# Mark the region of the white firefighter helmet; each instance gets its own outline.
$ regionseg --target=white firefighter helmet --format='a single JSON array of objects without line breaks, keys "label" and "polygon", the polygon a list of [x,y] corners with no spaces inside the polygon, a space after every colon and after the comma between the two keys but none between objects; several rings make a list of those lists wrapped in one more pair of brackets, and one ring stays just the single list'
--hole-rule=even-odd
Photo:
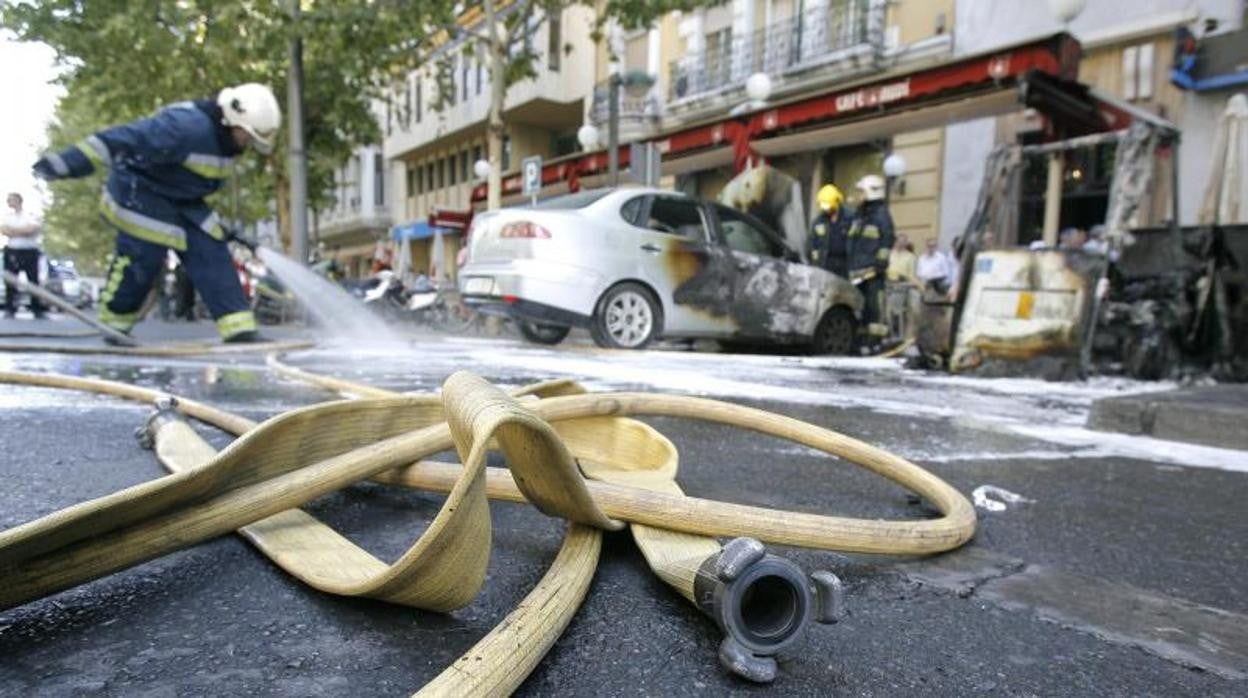
[{"label": "white firefighter helmet", "polygon": [[222,122],[226,125],[240,128],[248,133],[256,150],[265,154],[272,152],[275,137],[281,122],[281,111],[277,100],[270,88],[259,83],[248,83],[226,88],[219,93],[217,101],[223,112]]},{"label": "white firefighter helmet", "polygon": [[863,177],[857,182],[856,187],[860,193],[864,201],[872,201],[883,200],[885,197],[885,182],[884,178],[878,175],[871,174]]}]

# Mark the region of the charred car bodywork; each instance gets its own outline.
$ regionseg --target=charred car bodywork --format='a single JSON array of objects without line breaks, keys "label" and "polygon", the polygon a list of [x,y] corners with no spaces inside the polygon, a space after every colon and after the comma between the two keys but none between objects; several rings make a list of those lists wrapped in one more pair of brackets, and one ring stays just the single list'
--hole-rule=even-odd
[{"label": "charred car bodywork", "polygon": [[1127,246],[1109,272],[1109,293],[1102,307],[1092,351],[1100,369],[1143,379],[1173,378],[1186,373],[1213,371],[1218,379],[1248,380],[1248,225],[1214,227],[1186,228],[1176,232],[1168,228],[1146,228],[1133,231],[1134,244]]},{"label": "charred car bodywork", "polygon": [[[800,262],[800,256],[760,221],[725,206],[657,188],[627,188],[574,194],[531,207],[507,209],[481,217],[470,233],[468,260],[460,272],[460,289],[465,301],[484,311],[509,315],[518,321],[553,327],[586,327],[602,346],[640,348],[655,338],[710,338],[753,343],[806,343],[820,351],[845,353],[852,349],[856,320],[862,305],[861,295],[846,279]],[[647,318],[634,333],[612,336],[612,319],[622,326],[640,316]]]}]

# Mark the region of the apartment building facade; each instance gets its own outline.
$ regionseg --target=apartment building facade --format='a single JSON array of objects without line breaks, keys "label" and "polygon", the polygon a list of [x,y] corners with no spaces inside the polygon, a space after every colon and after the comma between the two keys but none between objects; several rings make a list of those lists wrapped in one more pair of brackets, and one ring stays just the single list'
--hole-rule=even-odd
[{"label": "apartment building facade", "polygon": [[[818,94],[870,76],[944,60],[953,55],[953,0],[732,0],[686,13],[673,12],[647,30],[627,32],[614,27],[600,50],[594,106],[587,118],[602,130],[606,128],[605,89],[610,73],[620,73],[626,86],[651,84],[648,91],[624,88],[620,106],[622,142],[641,140],[660,132],[723,118],[751,107],[746,91],[746,80],[760,72],[770,77],[772,103]],[[938,233],[944,130],[928,129],[863,143],[814,143],[805,151],[768,159],[769,163],[802,183],[806,214],[814,209],[814,194],[823,183],[833,182],[848,192],[862,175],[881,172],[882,160],[893,151],[906,159],[907,173],[893,193],[892,210],[899,229],[918,241]],[[699,196],[715,198],[734,174],[730,164],[665,179],[665,184]]]},{"label": "apartment building facade", "polygon": [[[491,79],[483,51],[474,51],[465,43],[447,45],[440,59],[407,76],[396,90],[383,118],[383,155],[389,163],[391,212],[398,236],[409,238],[412,270],[426,271],[435,257],[431,246],[436,237],[426,222],[437,209],[469,210],[472,188],[479,183],[472,166],[485,155]],[[527,43],[540,57],[535,66],[536,77],[513,84],[507,91],[503,113],[506,127],[501,162],[504,173],[516,170],[525,157],[538,155],[548,159],[576,151],[576,131],[583,123],[593,90],[597,49],[592,36],[596,14],[591,6],[568,6],[558,17],[540,17],[512,42],[516,47]],[[457,235],[439,236],[445,246],[443,259],[454,259],[460,242]]]},{"label": "apartment building facade", "polygon": [[[1201,91],[1178,89],[1170,79],[1177,30],[1184,28],[1201,38],[1243,31],[1245,7],[1242,0],[1099,0],[1090,3],[1067,25],[1060,24],[1044,3],[1003,3],[990,0],[958,0],[955,16],[956,55],[977,53],[1065,29],[1083,44],[1079,81],[1110,97],[1174,123],[1182,131],[1178,157],[1179,221],[1186,226],[1194,223],[1210,176],[1209,163],[1217,121],[1232,89]],[[999,143],[1028,143],[1041,137],[1043,124],[1034,114],[1025,113],[950,125],[945,130],[944,174],[950,181],[980,182],[988,153]],[[1064,163],[1061,226],[1087,226],[1103,221],[1113,170],[1114,146],[1105,145],[1069,152]],[[1017,221],[1010,230],[997,231],[1001,243],[1025,244],[1039,238],[1044,200],[1044,160],[1034,158],[1025,163],[1017,187],[1020,200]],[[948,241],[963,232],[975,206],[977,186],[947,187],[941,198],[941,240]],[[1171,157],[1164,153],[1158,157],[1151,203],[1138,221],[1143,225],[1158,225],[1172,218]]]},{"label": "apartment building facade", "polygon": [[348,276],[357,278],[367,274],[377,241],[387,239],[394,222],[390,206],[390,167],[378,145],[357,148],[351,158],[335,172],[334,204],[327,209],[313,212],[310,219],[312,249],[323,255],[333,257]]}]

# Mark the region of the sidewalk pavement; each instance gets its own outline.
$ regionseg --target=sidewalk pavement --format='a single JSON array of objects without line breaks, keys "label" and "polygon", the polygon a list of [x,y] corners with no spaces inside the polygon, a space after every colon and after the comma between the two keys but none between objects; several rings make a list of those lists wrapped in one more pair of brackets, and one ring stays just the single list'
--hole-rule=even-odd
[{"label": "sidewalk pavement", "polygon": [[1156,438],[1233,449],[1248,450],[1248,389],[1248,385],[1240,384],[1183,388],[1169,391],[1098,399],[1093,404],[1087,421],[1090,429],[1151,436]]}]

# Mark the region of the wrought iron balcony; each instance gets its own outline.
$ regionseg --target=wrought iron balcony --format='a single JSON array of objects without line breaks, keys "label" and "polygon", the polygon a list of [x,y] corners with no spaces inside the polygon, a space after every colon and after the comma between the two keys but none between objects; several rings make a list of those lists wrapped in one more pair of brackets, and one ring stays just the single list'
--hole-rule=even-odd
[{"label": "wrought iron balcony", "polygon": [[771,24],[748,35],[734,36],[722,43],[708,36],[704,49],[670,63],[669,101],[674,102],[741,85],[750,75],[760,72],[775,76],[808,68],[856,47],[868,47],[878,51],[882,45],[883,4],[874,0],[829,0],[828,4]]},{"label": "wrought iron balcony", "polygon": [[[631,73],[623,76],[623,81],[619,94],[619,112],[621,123],[654,122],[661,116],[662,105],[653,87],[655,76],[638,73]],[[610,86],[608,78],[594,85],[590,117],[591,121],[598,125],[606,124],[609,118],[609,107]]]}]

